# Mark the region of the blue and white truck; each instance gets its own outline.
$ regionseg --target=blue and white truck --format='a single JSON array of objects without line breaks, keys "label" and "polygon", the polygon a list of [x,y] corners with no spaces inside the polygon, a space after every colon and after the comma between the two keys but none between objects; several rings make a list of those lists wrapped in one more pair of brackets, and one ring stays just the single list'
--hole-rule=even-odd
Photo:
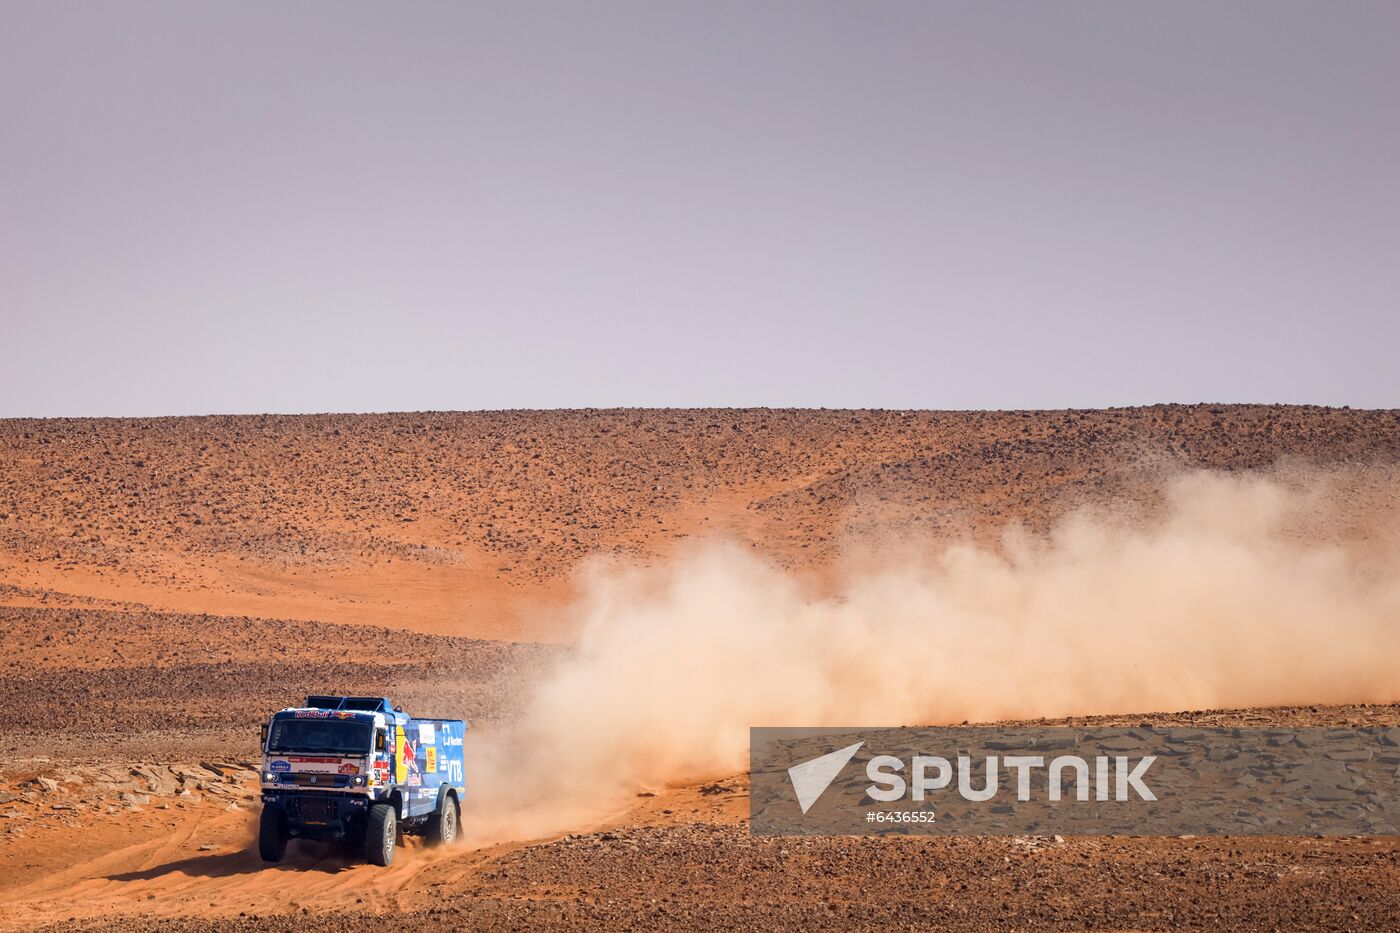
[{"label": "blue and white truck", "polygon": [[465,794],[464,721],[410,717],[384,697],[308,696],[304,707],[279,710],[262,729],[262,808],[257,849],[263,861],[280,862],[290,838],[341,841],[379,865],[391,864],[399,833],[424,835],[437,844],[452,844],[458,836],[461,804]]}]

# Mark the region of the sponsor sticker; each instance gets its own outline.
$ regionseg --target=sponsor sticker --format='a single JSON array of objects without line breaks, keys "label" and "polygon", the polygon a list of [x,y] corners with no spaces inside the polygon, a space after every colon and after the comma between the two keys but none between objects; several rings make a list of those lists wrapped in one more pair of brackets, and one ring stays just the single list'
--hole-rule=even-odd
[{"label": "sponsor sticker", "polygon": [[433,723],[419,723],[419,744],[435,744],[435,728]]},{"label": "sponsor sticker", "polygon": [[426,749],[426,763],[425,772],[431,773],[437,770],[437,755],[435,747],[430,747]]},{"label": "sponsor sticker", "polygon": [[340,766],[338,770],[339,774],[354,775],[359,774],[360,770],[358,765],[351,763],[345,763]]},{"label": "sponsor sticker", "polygon": [[291,770],[291,766],[289,762],[284,760],[275,760],[270,762],[268,767],[270,771],[277,772],[288,772]]},{"label": "sponsor sticker", "polygon": [[294,713],[294,718],[311,718],[322,719],[331,717],[331,712],[322,710],[299,710]]}]

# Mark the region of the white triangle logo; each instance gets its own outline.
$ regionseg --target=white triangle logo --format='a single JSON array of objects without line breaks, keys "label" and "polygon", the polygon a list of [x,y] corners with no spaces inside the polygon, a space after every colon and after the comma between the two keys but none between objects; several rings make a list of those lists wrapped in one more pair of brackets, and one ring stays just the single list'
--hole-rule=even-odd
[{"label": "white triangle logo", "polygon": [[855,754],[864,745],[863,741],[807,761],[789,768],[788,773],[799,803],[801,810],[804,815],[820,797]]}]

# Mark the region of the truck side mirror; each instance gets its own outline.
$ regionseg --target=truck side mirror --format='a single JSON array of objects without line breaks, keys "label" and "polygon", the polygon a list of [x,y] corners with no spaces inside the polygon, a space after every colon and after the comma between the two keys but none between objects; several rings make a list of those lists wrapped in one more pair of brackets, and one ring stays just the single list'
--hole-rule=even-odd
[{"label": "truck side mirror", "polygon": [[269,727],[267,724],[263,724],[260,729],[260,733],[261,747],[265,749],[267,744],[269,733]]}]

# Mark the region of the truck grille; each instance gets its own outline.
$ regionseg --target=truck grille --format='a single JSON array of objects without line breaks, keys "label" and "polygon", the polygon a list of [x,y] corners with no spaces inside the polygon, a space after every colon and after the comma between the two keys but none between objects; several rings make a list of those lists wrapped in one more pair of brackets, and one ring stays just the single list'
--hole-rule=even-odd
[{"label": "truck grille", "polygon": [[290,783],[303,787],[343,787],[348,785],[350,776],[341,774],[311,773],[298,772],[283,775],[280,783]]},{"label": "truck grille", "polygon": [[336,798],[306,797],[295,800],[294,804],[297,814],[303,822],[314,824],[329,824],[338,818],[339,802]]}]

